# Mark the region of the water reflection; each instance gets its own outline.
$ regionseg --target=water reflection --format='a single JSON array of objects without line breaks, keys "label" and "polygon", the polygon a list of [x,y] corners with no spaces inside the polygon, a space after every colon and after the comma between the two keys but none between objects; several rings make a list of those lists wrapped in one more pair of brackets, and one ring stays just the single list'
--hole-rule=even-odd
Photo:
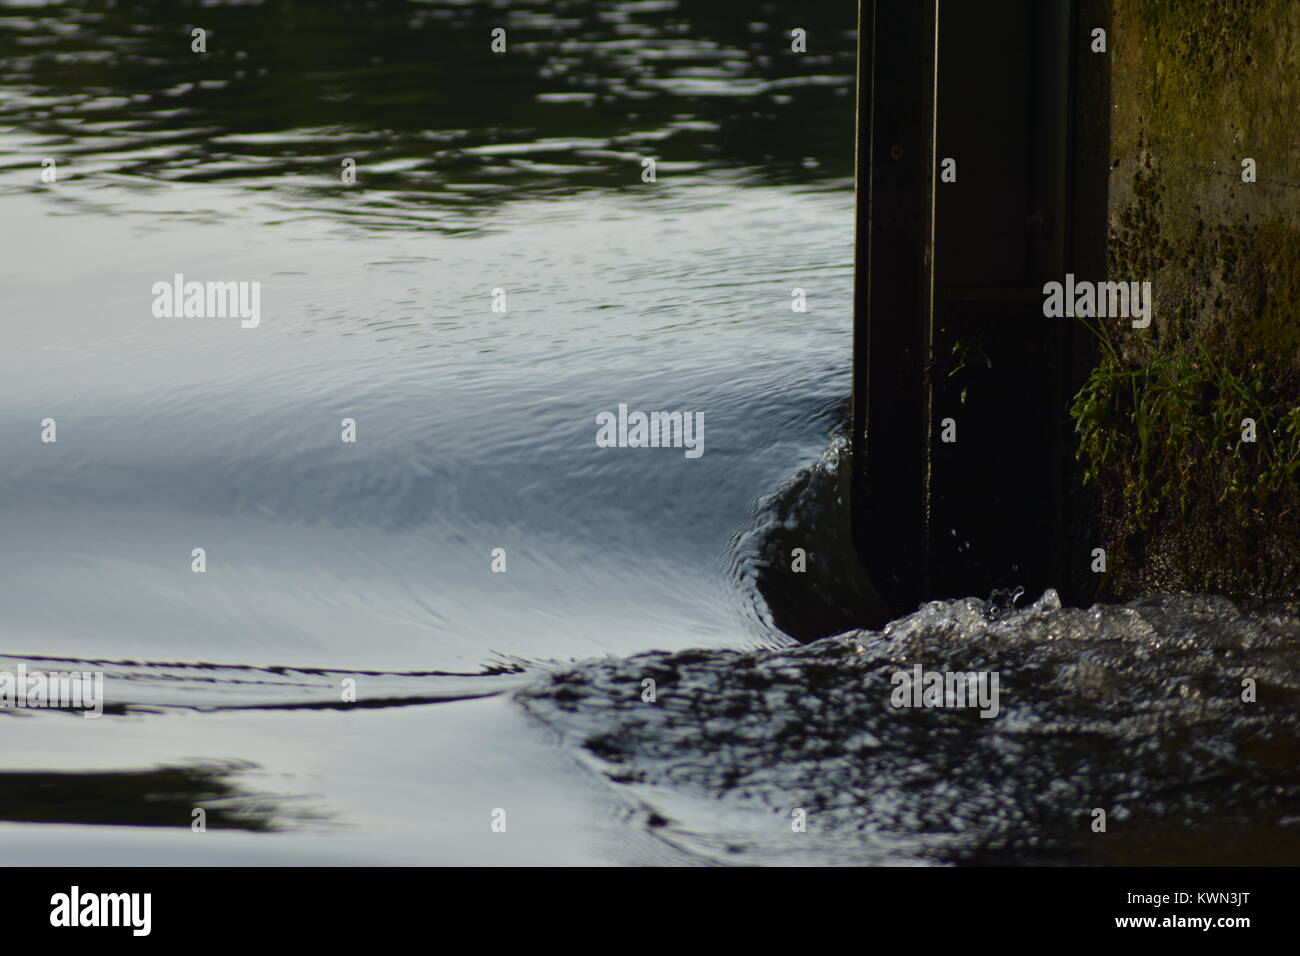
[{"label": "water reflection", "polygon": [[[671,2],[33,3],[0,3],[0,199],[8,226],[0,270],[6,304],[0,365],[1,666],[75,660],[106,671],[111,719],[79,722],[54,713],[8,717],[11,817],[28,821],[41,788],[100,794],[102,822],[131,823],[152,794],[173,793],[174,810],[218,786],[211,776],[154,779],[104,767],[192,766],[193,756],[241,759],[289,776],[363,836],[298,852],[404,862],[510,853],[512,862],[609,859],[587,836],[604,830],[646,849],[618,807],[594,820],[565,756],[539,746],[527,719],[504,695],[552,662],[655,648],[784,646],[799,618],[769,611],[754,585],[769,556],[752,528],[767,496],[823,450],[848,393],[854,6]],[[709,452],[697,461],[594,446],[595,413],[619,405],[704,413]],[[152,285],[179,272],[195,279],[261,281],[263,316],[258,329],[151,316]],[[545,825],[484,846],[481,810],[511,799],[545,814]],[[83,851],[94,861],[116,861],[131,835]],[[58,444],[33,441],[33,423],[58,418]],[[510,313],[488,311],[487,292],[508,284]],[[339,443],[341,417],[358,421],[358,444]],[[791,287],[808,288],[809,312],[791,313]],[[490,572],[489,553],[508,548],[509,574]],[[357,705],[340,704],[339,681],[357,679]],[[191,574],[191,548],[207,548],[208,571]],[[808,54],[790,51],[792,27],[807,30]],[[58,184],[40,183],[43,158],[57,161]],[[194,26],[207,29],[207,54],[190,51]],[[507,30],[507,53],[491,53],[491,29]],[[357,185],[339,179],[346,157],[357,159]],[[642,182],[645,156],[657,160],[657,183]],[[219,851],[247,860],[238,841]],[[67,821],[100,822],[80,808]]]},{"label": "water reflection", "polygon": [[[63,177],[96,177],[109,189],[145,189],[158,182],[236,184],[258,192],[284,214],[311,211],[379,227],[413,219],[455,231],[470,218],[513,198],[564,195],[592,187],[639,187],[644,156],[656,158],[660,177],[730,171],[753,183],[812,182],[851,176],[853,16],[832,6],[741,5],[713,0],[596,3],[589,0],[542,0],[532,3],[403,2],[181,4],[159,0],[141,3],[46,4],[0,10],[0,55],[9,83],[0,105],[0,125],[12,127],[1,186],[35,182],[34,154],[58,159]],[[358,164],[357,187],[341,184],[341,162],[351,156]],[[791,28],[807,31],[807,53],[791,51]],[[507,52],[491,52],[491,30],[506,29]],[[207,53],[192,52],[191,30],[205,28]]]},{"label": "water reflection", "polygon": [[322,823],[326,818],[295,799],[250,791],[237,782],[238,776],[258,769],[249,763],[230,762],[133,770],[88,772],[0,771],[0,821],[36,824],[70,824],[184,828],[190,831],[198,818],[193,811],[203,809],[203,825],[211,830],[234,829],[266,833],[312,821]]}]

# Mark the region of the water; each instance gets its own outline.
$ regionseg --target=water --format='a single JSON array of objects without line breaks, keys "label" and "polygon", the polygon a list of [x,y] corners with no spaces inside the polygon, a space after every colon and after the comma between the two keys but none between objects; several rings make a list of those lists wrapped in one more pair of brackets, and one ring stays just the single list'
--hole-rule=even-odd
[{"label": "water", "polygon": [[[1242,609],[1222,597],[1158,595],[1121,607],[1063,608],[1052,590],[1028,608],[1013,612],[977,599],[933,602],[878,632],[855,631],[792,650],[659,652],[568,667],[519,694],[527,709],[560,732],[572,753],[646,807],[646,821],[667,841],[704,859],[734,859],[746,862],[884,864],[1287,864],[1300,858],[1300,683],[1296,668],[1300,623],[1294,602]],[[921,671],[998,674],[997,711],[896,707],[895,673]],[[654,705],[627,692],[647,677],[657,682]],[[797,811],[805,813],[806,831],[791,829]],[[1244,700],[1246,680],[1254,681],[1255,699]]]},{"label": "water", "polygon": [[[638,701],[637,653],[704,649],[700,660],[756,669],[835,654],[851,637],[794,650],[800,642],[847,630],[872,593],[851,562],[843,515],[843,423],[851,372],[853,4],[821,9],[647,0],[621,3],[13,4],[0,6],[0,190],[5,348],[0,354],[0,668],[104,670],[110,713],[99,721],[54,712],[0,711],[0,863],[692,863],[712,861],[945,862],[1000,852],[992,836],[962,856],[942,841],[918,840],[909,817],[889,817],[850,765],[840,770],[885,831],[867,840],[789,842],[782,797],[719,799],[716,779],[650,768],[644,786],[610,782],[583,742],[621,727],[622,693]],[[703,412],[705,453],[595,447],[596,415],[619,407]],[[261,281],[263,320],[154,318],[151,287],[179,272],[188,279]],[[572,666],[624,675],[571,724],[550,709],[554,674]],[[1294,661],[1272,644],[1261,664],[1286,693],[1262,727],[1280,734],[1294,715]],[[745,758],[794,791],[807,767],[760,742]],[[1212,605],[1210,633],[1254,627],[1238,608]],[[786,573],[794,546],[813,558],[806,577]],[[956,799],[924,804],[965,820],[969,809]],[[808,30],[809,53],[789,52],[791,27]],[[189,50],[194,25],[209,29],[207,55]],[[508,29],[508,54],[490,53],[493,27]],[[1293,795],[1295,779],[1272,767],[1265,779]],[[1225,772],[1251,778],[1256,764],[1228,757]],[[192,808],[208,810],[208,833],[190,833]],[[58,183],[40,183],[42,158],[57,160]],[[357,186],[340,183],[343,159],[357,160]],[[864,820],[849,811],[831,829],[855,833]],[[1037,623],[1016,646],[1031,666]],[[660,744],[679,739],[682,726],[654,725]],[[657,183],[642,182],[642,156],[657,159]],[[40,442],[42,419],[56,419],[58,442]],[[806,290],[809,312],[791,312],[792,289]],[[343,418],[356,420],[357,443],[339,441]],[[507,833],[490,830],[494,809],[508,811]],[[355,681],[357,706],[340,704],[346,680]],[[506,290],[508,312],[491,311],[495,288]],[[192,549],[202,547],[208,570],[191,572]],[[729,752],[700,746],[706,769]],[[495,548],[505,549],[507,573],[491,571]],[[1175,621],[1163,640],[1189,641]]]}]

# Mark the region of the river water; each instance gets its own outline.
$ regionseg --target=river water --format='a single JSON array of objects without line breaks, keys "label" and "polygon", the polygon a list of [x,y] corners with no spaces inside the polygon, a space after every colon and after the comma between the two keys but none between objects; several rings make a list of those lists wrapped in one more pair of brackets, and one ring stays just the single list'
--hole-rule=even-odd
[{"label": "river water", "polygon": [[[802,642],[848,629],[863,588],[844,567],[842,425],[850,386],[854,9],[668,0],[384,3],[0,3],[0,190],[4,348],[0,353],[0,670],[102,670],[109,712],[97,721],[62,712],[0,711],[0,863],[463,863],[932,862],[1082,858],[1063,820],[1107,799],[1122,809],[1159,773],[1184,774],[1191,798],[1159,804],[1157,855],[1187,821],[1225,813],[1259,845],[1290,854],[1297,845],[1295,609],[1216,602],[1089,613],[1039,604],[994,622],[1008,645],[978,663],[1055,677],[976,743],[969,727],[896,737],[847,692],[896,659],[879,641],[920,634],[933,661],[988,642],[995,611],[975,600],[931,606],[892,633]],[[772,667],[802,687],[833,671],[821,718],[789,701],[825,754],[812,762],[745,722]],[[1154,697],[1185,701],[1186,655],[1204,669],[1225,654],[1269,690],[1255,712],[1170,706],[1164,722],[1121,723]],[[1160,746],[1200,725],[1225,788],[1196,787],[1196,767],[1150,760],[1119,775],[1062,769],[1069,753],[1097,764],[1127,735],[1152,734]],[[260,320],[155,316],[153,286],[180,273],[188,280],[260,282]],[[597,415],[628,409],[703,414],[703,450],[597,447]],[[643,652],[687,652],[680,675],[709,734],[624,713],[641,692]],[[1105,682],[1112,667],[1137,697],[1103,730],[1072,680]],[[979,756],[1019,743],[1028,769],[978,800]],[[810,808],[809,840],[791,843],[790,801]],[[810,552],[808,584],[784,574],[792,547]],[[1040,744],[1049,712],[1078,753]],[[935,782],[959,762],[970,788]],[[699,689],[713,680],[736,681],[737,697]],[[716,769],[740,761],[761,787]],[[808,52],[791,52],[791,29],[807,30]],[[206,29],[207,53],[191,50],[193,27]],[[857,646],[869,665],[833,662]],[[506,53],[491,51],[494,28],[506,29]],[[206,810],[207,832],[192,831],[193,809]],[[897,759],[872,765],[877,744]]]}]

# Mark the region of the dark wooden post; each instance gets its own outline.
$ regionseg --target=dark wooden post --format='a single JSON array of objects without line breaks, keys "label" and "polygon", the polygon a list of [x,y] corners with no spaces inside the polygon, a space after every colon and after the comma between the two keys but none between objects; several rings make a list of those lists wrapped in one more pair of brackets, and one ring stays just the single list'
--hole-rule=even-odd
[{"label": "dark wooden post", "polygon": [[1072,268],[1073,248],[1072,72],[1079,60],[1073,0],[1003,0],[995,5],[949,0],[860,0],[852,505],[856,549],[892,614],[907,612],[924,599],[974,594],[1020,585],[1034,592],[1050,585],[1072,593],[1082,558],[1075,543],[1064,541],[1072,442],[1066,413],[1086,343],[1074,324],[1042,316],[1042,285]]},{"label": "dark wooden post", "polygon": [[880,594],[895,611],[912,607],[929,591],[927,470],[930,414],[926,366],[929,357],[931,208],[933,160],[934,3],[923,0],[859,0],[859,25],[855,288],[852,510],[856,548]]}]

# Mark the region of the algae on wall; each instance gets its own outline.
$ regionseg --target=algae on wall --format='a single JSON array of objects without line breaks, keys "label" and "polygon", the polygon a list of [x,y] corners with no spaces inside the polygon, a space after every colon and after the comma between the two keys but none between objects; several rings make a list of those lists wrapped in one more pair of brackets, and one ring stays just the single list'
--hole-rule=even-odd
[{"label": "algae on wall", "polygon": [[1134,329],[1125,320],[1099,319],[1102,360],[1073,404],[1081,461],[1101,494],[1110,594],[1176,589],[1211,590],[1240,595],[1300,594],[1300,4],[1290,0],[1115,0],[1108,39],[1112,105],[1107,267],[1111,280],[1153,282],[1154,312],[1150,328]]}]

